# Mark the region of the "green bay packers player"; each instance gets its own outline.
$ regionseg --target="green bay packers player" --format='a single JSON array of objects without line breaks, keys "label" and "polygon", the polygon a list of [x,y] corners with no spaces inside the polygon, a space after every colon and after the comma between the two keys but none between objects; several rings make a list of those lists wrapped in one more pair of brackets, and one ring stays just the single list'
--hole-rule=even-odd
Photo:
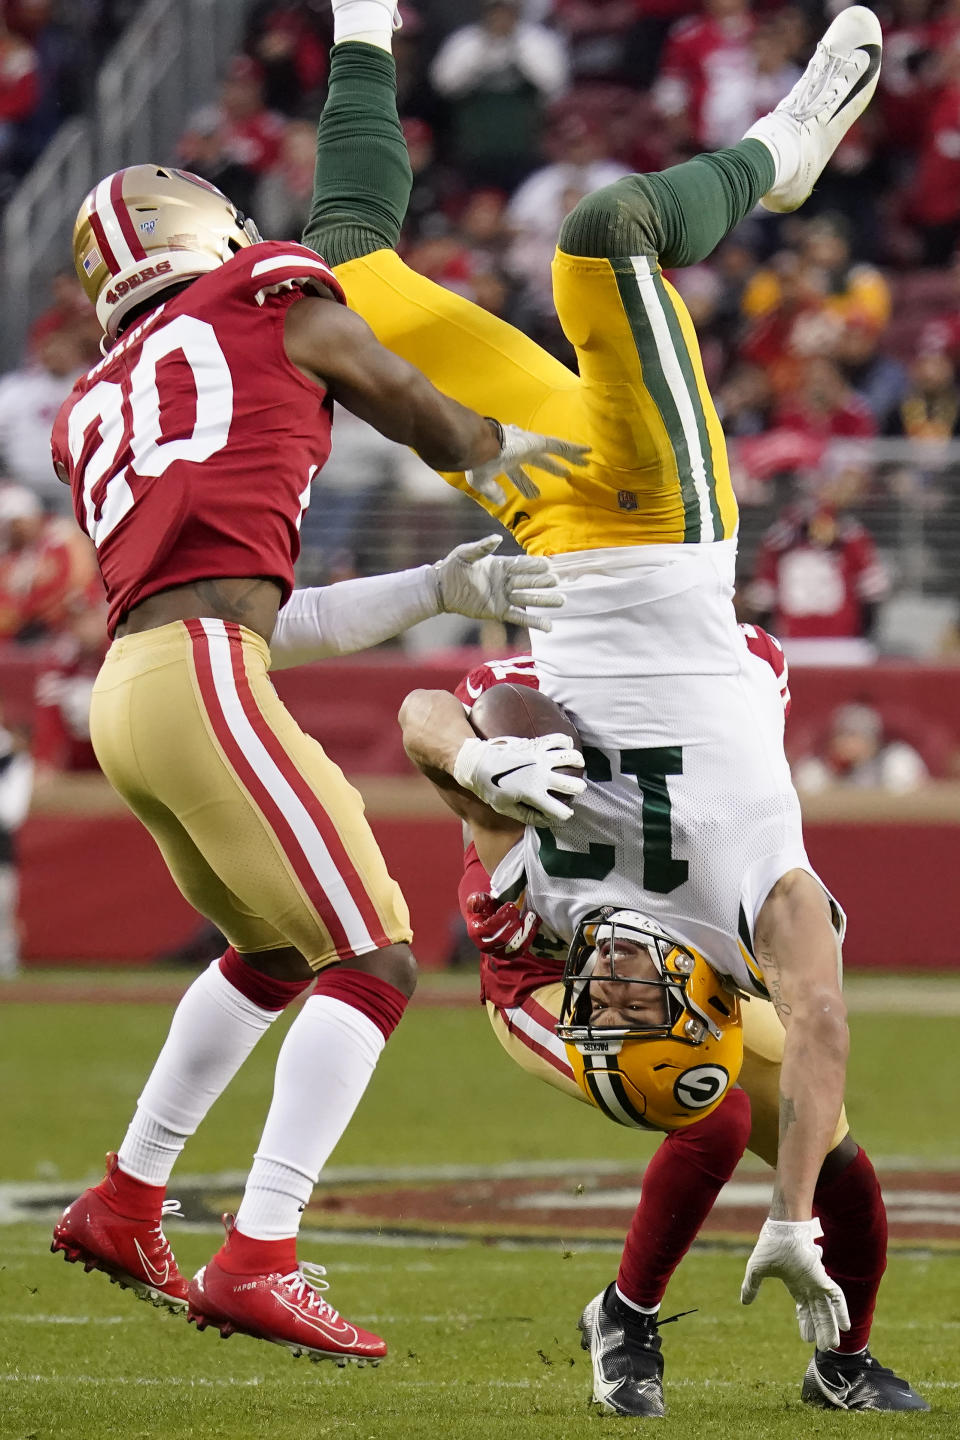
[{"label": "green bay packers player", "polygon": [[[781,1276],[795,1293],[819,1289],[817,1340],[824,1351],[839,1343],[838,1320],[815,1246],[814,1193],[841,1114],[848,1043],[832,909],[806,858],[796,798],[779,744],[771,740],[771,699],[751,683],[732,606],[737,517],[720,427],[706,387],[692,323],[662,270],[701,261],[759,201],[773,211],[793,211],[808,196],[834,149],[875,92],[881,57],[881,27],[871,10],[853,5],[834,19],[795,89],[737,145],[655,175],[629,177],[582,200],[562,225],[552,273],[557,314],[578,358],[575,375],[508,325],[407,270],[394,252],[409,192],[410,172],[397,115],[391,46],[394,0],[334,0],[335,38],[328,97],[319,128],[314,200],[304,239],[331,263],[348,299],[387,347],[415,363],[458,400],[528,428],[553,430],[593,448],[588,466],[573,480],[543,483],[539,497],[489,506],[528,551],[551,555],[567,603],[551,634],[531,640],[544,690],[574,714],[585,741],[604,756],[603,779],[625,807],[641,811],[631,829],[646,912],[663,928],[770,997],[786,1028],[774,1201],[748,1268],[752,1286],[765,1276]],[[586,849],[556,836],[550,859],[555,878],[603,878],[609,842],[592,837]],[[456,780],[491,801],[502,795],[481,740],[460,753]],[[467,476],[450,475],[450,483],[472,494]],[[542,753],[531,770],[551,767]]]},{"label": "green bay packers player", "polygon": [[[453,781],[460,746],[479,746],[464,714],[499,684],[540,689],[539,666],[526,656],[477,666],[451,694],[414,691],[400,712],[406,749],[469,830],[459,901],[468,932],[481,954],[481,991],[496,1038],[520,1068],[623,1125],[668,1132],[644,1171],[642,1191],[615,1280],[586,1305],[580,1320],[583,1346],[591,1352],[594,1397],[607,1412],[651,1418],[665,1414],[658,1311],[667,1285],[746,1148],[775,1167],[780,1143],[785,1027],[746,965],[715,960],[645,912],[659,897],[641,884],[643,814],[636,816],[640,845],[631,838],[629,812],[616,798],[610,752],[585,744],[586,790],[571,798],[574,778],[564,773],[574,752],[554,745],[536,750],[532,741],[502,740],[498,764],[513,786],[482,785],[493,805]],[[885,1269],[887,1229],[882,1195],[870,1160],[851,1138],[842,1107],[815,1182],[811,1231],[822,1236],[822,1251],[811,1265],[800,1245],[779,1271],[795,1297],[802,1338],[818,1343],[800,1392],[808,1404],[856,1410],[928,1409],[910,1385],[874,1359],[867,1349],[878,1288]],[[758,690],[765,685],[782,716],[789,702],[785,663],[776,641],[755,627],[743,627],[742,644]],[[742,1299],[754,1298],[759,1278],[752,1258]]]}]

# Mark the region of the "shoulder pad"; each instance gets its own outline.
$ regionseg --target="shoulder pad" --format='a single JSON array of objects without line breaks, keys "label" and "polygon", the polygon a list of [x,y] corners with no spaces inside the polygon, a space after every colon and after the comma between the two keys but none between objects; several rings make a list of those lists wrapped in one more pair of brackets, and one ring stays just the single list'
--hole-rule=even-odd
[{"label": "shoulder pad", "polygon": [[760,626],[753,624],[741,624],[740,629],[743,634],[750,653],[769,664],[778,680],[785,716],[789,715],[792,702],[789,687],[789,677],[787,660],[780,641]]},{"label": "shoulder pad", "polygon": [[249,290],[258,304],[262,304],[267,295],[295,288],[318,291],[326,289],[341,303],[346,303],[343,290],[330,268],[317,253],[299,244],[273,241],[258,244],[240,251],[224,268],[224,277],[229,274],[235,288]]}]

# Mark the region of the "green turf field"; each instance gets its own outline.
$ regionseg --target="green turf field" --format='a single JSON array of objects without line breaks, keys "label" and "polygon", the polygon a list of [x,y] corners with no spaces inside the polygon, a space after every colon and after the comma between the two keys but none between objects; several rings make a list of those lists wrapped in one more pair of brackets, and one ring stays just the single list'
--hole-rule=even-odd
[{"label": "green turf field", "polygon": [[[587,1403],[590,1373],[574,1327],[581,1306],[616,1273],[616,1246],[578,1247],[575,1232],[531,1249],[431,1237],[390,1243],[325,1241],[314,1229],[302,1253],[329,1266],[333,1301],[351,1318],[387,1336],[392,1357],[377,1370],[314,1366],[254,1340],[201,1335],[49,1253],[47,1218],[8,1223],[0,1200],[0,1436],[51,1440],[55,1437],[320,1437],[572,1437],[637,1423],[594,1416]],[[688,1257],[670,1288],[665,1313],[697,1307],[695,1313],[664,1331],[669,1417],[657,1430],[665,1436],[798,1438],[831,1434],[960,1436],[960,1243],[948,1247],[914,1246],[893,1251],[874,1336],[874,1350],[927,1393],[935,1413],[900,1417],[823,1415],[800,1406],[797,1389],[807,1360],[786,1295],[769,1285],[751,1311],[736,1304],[744,1252],[704,1247]],[[620,1129],[530,1080],[503,1058],[479,1009],[414,1007],[389,1046],[373,1085],[332,1163],[335,1167],[483,1166],[569,1160],[571,1182],[595,1160],[642,1164],[654,1141]],[[169,1004],[17,1004],[15,984],[0,994],[0,1187],[12,1181],[72,1184],[97,1177],[103,1151],[118,1143],[134,1098],[165,1032]],[[956,1005],[939,1004],[931,1015],[855,1013],[849,1101],[855,1132],[879,1163],[960,1170],[956,1099],[960,1084]],[[183,1170],[206,1175],[247,1166],[268,1101],[272,1061],[282,1036],[277,1025],[192,1143]],[[167,1229],[185,1272],[201,1264],[217,1242],[212,1228]]]}]

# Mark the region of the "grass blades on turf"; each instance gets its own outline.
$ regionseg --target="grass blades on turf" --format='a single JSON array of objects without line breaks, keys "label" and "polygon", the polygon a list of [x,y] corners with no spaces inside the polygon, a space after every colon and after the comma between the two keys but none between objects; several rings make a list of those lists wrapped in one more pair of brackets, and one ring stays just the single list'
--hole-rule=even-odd
[{"label": "grass blades on turf", "polygon": [[[344,1245],[327,1251],[332,1300],[351,1318],[389,1336],[392,1357],[376,1370],[357,1371],[293,1361],[283,1350],[241,1337],[198,1336],[183,1320],[165,1317],[94,1276],[45,1255],[46,1231],[20,1225],[4,1235],[7,1264],[0,1278],[0,1435],[6,1440],[115,1436],[200,1440],[260,1436],[289,1440],[311,1437],[443,1437],[447,1440],[574,1440],[595,1426],[627,1423],[594,1417],[587,1403],[591,1372],[574,1327],[581,1307],[615,1272],[617,1254],[465,1248],[409,1250]],[[799,1403],[799,1385],[809,1352],[798,1339],[787,1298],[771,1289],[747,1312],[736,1303],[744,1258],[732,1254],[696,1253],[686,1259],[668,1293],[668,1312],[697,1307],[696,1313],[670,1327],[664,1337],[669,1415],[657,1433],[670,1436],[753,1437],[776,1440],[831,1434],[853,1424],[858,1438],[910,1434],[954,1438],[960,1431],[957,1353],[960,1307],[943,1308],[946,1293],[958,1293],[960,1260],[894,1258],[874,1339],[878,1357],[912,1379],[937,1408],[933,1415],[840,1417],[811,1411]],[[179,1258],[188,1269],[204,1262],[214,1237],[175,1236]]]},{"label": "grass blades on turf", "polygon": [[[575,1237],[535,1250],[463,1244],[327,1244],[312,1231],[303,1254],[329,1266],[332,1300],[349,1318],[387,1335],[392,1357],[377,1370],[345,1371],[293,1361],[284,1351],[252,1340],[201,1335],[48,1253],[49,1227],[42,1223],[0,1225],[0,1437],[4,1440],[93,1440],[102,1436],[298,1440],[329,1435],[397,1440],[426,1434],[450,1440],[573,1440],[600,1426],[630,1423],[595,1417],[587,1402],[591,1376],[574,1327],[582,1305],[616,1273],[617,1249],[578,1250]],[[881,1298],[873,1347],[880,1359],[911,1379],[936,1408],[928,1415],[847,1417],[810,1411],[798,1402],[806,1359],[787,1296],[771,1284],[749,1311],[736,1304],[744,1255],[696,1251],[683,1263],[668,1293],[665,1313],[696,1307],[697,1312],[664,1332],[669,1413],[659,1435],[785,1439],[832,1434],[855,1424],[857,1436],[960,1436],[960,1255],[894,1252]],[[500,1051],[479,1009],[414,1008],[396,1034],[353,1124],[332,1160],[335,1165],[491,1164],[520,1159],[615,1159],[640,1165],[657,1142],[610,1124],[522,1074]],[[0,1012],[0,1181],[96,1177],[104,1150],[116,1145],[169,1022],[170,1005],[4,1005]],[[960,1066],[949,1016],[854,1015],[849,1107],[855,1132],[876,1156],[915,1157],[930,1168],[960,1160],[954,1112]],[[191,1143],[184,1167],[194,1173],[246,1167],[267,1109],[279,1022]],[[219,1243],[214,1231],[184,1233],[172,1223],[168,1231],[187,1274]]]}]

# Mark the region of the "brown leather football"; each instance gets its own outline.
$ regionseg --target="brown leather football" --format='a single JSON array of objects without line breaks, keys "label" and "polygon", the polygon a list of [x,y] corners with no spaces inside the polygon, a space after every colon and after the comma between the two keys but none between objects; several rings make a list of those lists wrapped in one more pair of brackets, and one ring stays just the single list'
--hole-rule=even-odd
[{"label": "brown leather football", "polygon": [[[561,732],[569,737],[571,748],[582,751],[582,744],[576,728],[562,707],[543,693],[530,687],[511,683],[500,683],[485,691],[475,702],[469,717],[472,727],[482,739],[491,739],[506,735],[530,738]],[[583,772],[568,766],[564,773],[579,775]]]}]

